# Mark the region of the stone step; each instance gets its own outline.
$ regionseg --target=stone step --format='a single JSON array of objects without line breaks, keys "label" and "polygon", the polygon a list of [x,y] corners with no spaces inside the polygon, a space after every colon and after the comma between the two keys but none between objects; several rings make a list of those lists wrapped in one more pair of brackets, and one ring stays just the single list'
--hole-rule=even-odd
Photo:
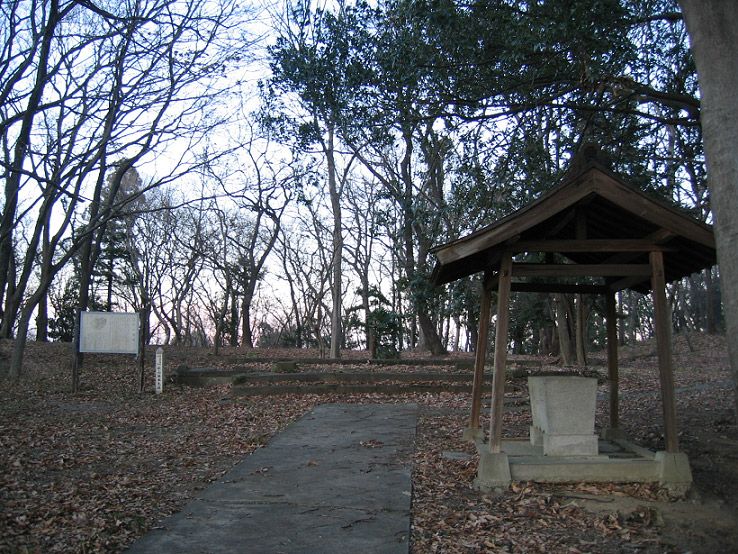
[{"label": "stone step", "polygon": [[[271,373],[243,374],[234,378],[233,384],[294,382],[309,383],[376,383],[384,381],[414,382],[421,381],[435,381],[469,383],[473,382],[473,375],[469,373],[423,372],[312,372],[308,373],[278,374]],[[491,375],[486,375],[486,380],[491,381]]]},{"label": "stone step", "polygon": [[601,457],[597,459],[583,459],[577,460],[573,458],[552,457],[548,461],[542,457],[512,457],[510,461],[510,472],[512,480],[523,481],[567,482],[572,480],[594,482],[649,482],[658,481],[660,473],[660,465],[653,460],[641,459],[624,459]]},{"label": "stone step", "polygon": [[289,394],[372,394],[435,393],[447,392],[458,393],[471,393],[471,384],[441,383],[318,383],[309,383],[307,384],[280,384],[247,386],[241,385],[234,385],[231,392],[235,396],[265,396]]},{"label": "stone step", "polygon": [[[326,358],[290,358],[256,357],[245,356],[239,359],[243,362],[229,366],[236,370],[244,370],[259,364],[295,363],[301,366],[312,365],[333,366],[348,365],[393,366],[400,365],[418,367],[451,366],[459,368],[474,368],[474,358],[400,358],[382,359],[360,358],[340,358],[336,359]],[[508,365],[515,367],[542,367],[544,360],[540,359],[518,359],[513,356],[508,358]]]},{"label": "stone step", "polygon": [[[247,372],[231,369],[194,368],[196,369],[178,369],[172,377],[174,382],[192,386],[201,386],[223,384],[246,385],[251,384],[256,385],[260,384],[331,383],[347,384],[352,383],[379,383],[387,381],[408,383],[423,382],[428,383],[463,384],[470,387],[473,380],[472,371],[461,373],[444,372],[382,371],[371,371],[287,372],[270,373],[258,372]],[[509,368],[506,373],[506,378],[525,378],[529,371],[520,368]],[[485,383],[492,383],[492,370],[485,370]]]}]

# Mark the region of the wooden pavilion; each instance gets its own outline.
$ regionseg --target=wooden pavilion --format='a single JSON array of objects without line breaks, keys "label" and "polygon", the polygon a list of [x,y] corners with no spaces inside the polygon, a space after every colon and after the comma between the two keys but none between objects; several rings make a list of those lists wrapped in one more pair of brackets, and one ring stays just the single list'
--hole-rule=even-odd
[{"label": "wooden pavilion", "polygon": [[[679,452],[671,354],[671,320],[664,285],[716,264],[715,242],[711,226],[696,220],[683,211],[643,193],[612,172],[598,147],[586,144],[576,155],[561,183],[529,205],[473,233],[432,249],[438,260],[431,280],[437,286],[480,272],[484,272],[469,429],[465,433],[468,438],[477,440],[481,456],[477,483],[484,488],[505,485],[517,472],[510,473],[510,461],[502,440],[502,421],[510,292],[551,292],[604,295],[606,301],[607,355],[609,394],[609,428],[603,434],[610,438],[622,438],[619,429],[619,412],[616,305],[615,296],[618,291],[629,289],[652,294],[653,299],[666,452],[656,453],[657,466],[653,473],[643,474],[656,476],[655,480],[677,483],[691,477],[686,456]],[[488,448],[479,440],[484,436],[479,424],[492,293],[497,290],[497,310],[490,436]],[[574,477],[591,475],[591,480],[600,480],[600,473],[569,465]],[[518,262],[522,255],[538,253],[539,263]],[[621,476],[615,471],[612,480],[628,481],[633,473],[632,467]],[[568,480],[558,471],[556,480]]]}]

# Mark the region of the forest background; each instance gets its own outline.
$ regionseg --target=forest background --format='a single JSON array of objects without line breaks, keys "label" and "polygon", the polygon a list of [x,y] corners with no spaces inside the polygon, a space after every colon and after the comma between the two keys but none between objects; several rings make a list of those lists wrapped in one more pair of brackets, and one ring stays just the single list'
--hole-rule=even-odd
[{"label": "forest background", "polygon": [[[332,358],[349,348],[368,348],[373,355],[390,356],[407,349],[468,350],[475,348],[480,282],[472,277],[442,289],[431,289],[432,247],[497,220],[556,185],[580,145],[594,141],[608,154],[614,171],[652,195],[682,207],[698,219],[712,223],[697,73],[680,7],[669,0],[620,0],[551,2],[407,0],[317,3],[306,0],[256,6],[228,0],[107,2],[53,0],[49,2],[7,1],[0,7],[0,135],[4,191],[0,236],[0,338],[16,338],[9,373],[20,377],[26,340],[71,340],[76,308],[145,312],[151,342],[188,345],[317,347]],[[604,310],[595,298],[560,295],[514,295],[510,339],[513,352],[560,355],[565,363],[586,363],[587,352],[604,344]],[[717,266],[668,286],[674,329],[716,332],[725,328]],[[617,295],[622,343],[652,335],[651,301],[632,291]]]}]

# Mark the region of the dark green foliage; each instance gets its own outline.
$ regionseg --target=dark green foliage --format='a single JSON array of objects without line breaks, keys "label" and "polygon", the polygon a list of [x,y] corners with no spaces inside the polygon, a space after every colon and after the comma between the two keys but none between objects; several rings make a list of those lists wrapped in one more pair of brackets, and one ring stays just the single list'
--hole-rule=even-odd
[{"label": "dark green foliage", "polygon": [[[49,319],[49,326],[48,335],[51,340],[63,342],[71,342],[74,337],[74,331],[76,312],[79,307],[80,282],[76,271],[64,284],[63,288],[56,294],[50,293],[50,303],[56,316]],[[104,311],[106,307],[105,303],[93,295],[90,299],[89,311]]]},{"label": "dark green foliage", "polygon": [[70,279],[65,285],[63,290],[60,296],[55,298],[52,295],[51,302],[56,316],[49,319],[49,326],[48,335],[51,340],[65,342],[72,342],[74,335],[75,316],[78,305],[79,291],[79,283],[74,279]]},{"label": "dark green foliage", "polygon": [[[264,112],[262,123],[284,140],[302,150],[321,141],[325,126],[329,125],[343,133],[348,133],[352,126],[362,119],[360,114],[367,110],[366,91],[372,66],[369,60],[372,50],[369,44],[369,33],[364,24],[374,19],[373,11],[364,3],[353,6],[343,6],[336,12],[319,9],[312,11],[309,2],[297,1],[290,6],[289,14],[296,27],[293,34],[283,34],[270,49],[272,77],[267,83],[261,83],[263,96],[270,111]],[[282,94],[295,94],[300,100],[303,113],[297,112],[282,104]]]},{"label": "dark green foliage", "polygon": [[296,330],[290,327],[279,329],[275,328],[267,322],[260,322],[258,330],[258,346],[262,348],[287,347],[299,347]]},{"label": "dark green foliage", "polygon": [[[289,41],[282,38],[272,50],[275,92],[296,92],[307,101],[315,117],[292,128],[294,140],[303,145],[320,137],[319,121],[329,120],[349,151],[357,151],[381,183],[383,196],[395,203],[397,223],[386,221],[400,271],[392,279],[411,311],[404,324],[426,314],[438,330],[448,317],[465,326],[475,327],[479,289],[470,282],[455,285],[442,295],[427,284],[434,259],[429,248],[485,226],[526,205],[560,182],[575,152],[585,142],[596,142],[609,157],[612,169],[637,186],[657,196],[685,205],[704,221],[710,214],[699,123],[699,102],[695,69],[675,0],[617,0],[545,2],[456,2],[449,0],[390,0],[373,9],[362,3],[350,7],[343,4],[333,12],[311,9],[307,1],[294,6],[293,16],[300,31]],[[553,325],[547,296],[517,295],[513,305],[511,337],[520,352],[536,350],[541,331]],[[593,304],[587,332],[592,343],[602,344],[604,326],[599,304]]]},{"label": "dark green foliage", "polygon": [[366,325],[369,330],[373,343],[369,345],[370,354],[372,358],[385,359],[394,358],[398,357],[397,338],[400,328],[400,319],[397,313],[390,309],[390,303],[375,286],[369,293],[371,310],[367,317]]}]

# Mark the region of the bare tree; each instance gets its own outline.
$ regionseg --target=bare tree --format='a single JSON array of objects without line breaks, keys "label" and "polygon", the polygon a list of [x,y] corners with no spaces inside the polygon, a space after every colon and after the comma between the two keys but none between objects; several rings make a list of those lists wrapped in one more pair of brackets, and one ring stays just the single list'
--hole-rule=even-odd
[{"label": "bare tree", "polygon": [[294,322],[299,343],[306,344],[312,342],[319,350],[322,357],[325,353],[326,347],[324,340],[325,333],[331,328],[326,325],[326,316],[330,311],[325,299],[330,289],[330,250],[324,247],[330,236],[328,228],[320,221],[312,206],[307,204],[309,216],[298,219],[292,228],[282,230],[276,246],[276,252],[284,269],[282,278],[286,281],[290,291],[291,305],[291,318]]},{"label": "bare tree", "polygon": [[372,286],[379,289],[371,280],[375,252],[381,230],[380,191],[374,180],[362,179],[359,183],[347,188],[345,199],[350,218],[346,225],[347,240],[345,246],[347,262],[358,278],[360,285],[359,294],[364,315],[365,339],[367,349],[371,350],[375,342],[375,335],[374,330],[370,323]]},{"label": "bare tree", "polygon": [[[24,6],[19,1],[3,5],[2,17],[7,41],[0,60],[0,138],[2,142],[6,192],[0,228],[0,290],[5,306],[0,334],[8,336],[16,325],[17,337],[9,375],[19,376],[30,317],[58,271],[74,256],[80,255],[83,279],[79,303],[85,308],[89,293],[89,277],[98,258],[107,222],[121,214],[134,199],[117,195],[126,171],[176,141],[186,140],[179,151],[185,152],[170,174],[148,184],[149,188],[177,179],[203,162],[192,155],[205,135],[227,117],[213,110],[226,82],[219,77],[232,56],[230,25],[239,11],[235,3],[200,1],[174,4],[164,0],[153,0],[100,7],[89,3],[55,1]],[[23,219],[33,221],[24,253],[16,253],[13,231]],[[35,291],[27,291],[34,266],[41,261]],[[102,196],[114,162],[118,163],[109,182],[109,194]],[[14,282],[10,283],[16,256],[20,263]],[[74,223],[84,212],[84,226],[72,229]]]},{"label": "bare tree", "polygon": [[281,230],[283,215],[292,201],[296,184],[301,178],[302,171],[294,159],[284,159],[274,154],[274,146],[268,138],[261,139],[253,135],[253,128],[249,126],[251,135],[242,147],[234,150],[238,168],[235,172],[223,174],[227,170],[211,168],[210,175],[218,181],[221,190],[233,204],[238,215],[234,214],[224,236],[233,252],[232,267],[234,284],[232,309],[233,315],[231,338],[233,345],[237,344],[237,319],[241,320],[242,347],[253,348],[252,307],[258,283],[264,276],[266,263],[272,252]]},{"label": "bare tree", "polygon": [[326,182],[332,219],[331,234],[331,335],[330,356],[338,359],[343,338],[342,320],[343,260],[344,236],[341,199],[354,156],[343,156],[340,147],[346,121],[352,117],[352,99],[365,82],[366,69],[362,54],[368,35],[360,24],[366,14],[363,5],[352,6],[340,1],[331,9],[309,1],[289,4],[285,13],[279,20],[278,41],[270,50],[272,75],[270,87],[272,105],[279,104],[273,92],[278,92],[293,99],[297,109],[288,110],[282,101],[283,122],[290,118],[294,130],[292,139],[301,149],[309,151],[309,145],[316,145],[326,162]]},{"label": "bare tree", "polygon": [[170,213],[170,224],[176,219],[175,227],[168,229],[174,233],[167,235],[168,242],[162,268],[164,275],[162,286],[157,291],[157,299],[154,310],[156,314],[164,319],[174,334],[173,344],[186,344],[192,342],[188,304],[191,300],[197,275],[202,271],[204,263],[202,253],[204,249],[204,242],[207,232],[204,212],[200,207],[187,204]]},{"label": "bare tree", "polygon": [[[230,306],[230,302],[234,302],[234,273],[231,242],[227,239],[229,232],[236,231],[234,223],[237,219],[236,214],[230,214],[218,208],[216,204],[212,203],[207,206],[200,205],[201,209],[205,209],[204,219],[207,221],[201,242],[195,246],[198,250],[199,255],[205,260],[204,271],[199,272],[197,279],[202,285],[198,288],[198,295],[208,312],[212,320],[214,328],[213,342],[214,353],[218,355],[227,327],[227,318]],[[205,278],[209,273],[210,279]]]}]

